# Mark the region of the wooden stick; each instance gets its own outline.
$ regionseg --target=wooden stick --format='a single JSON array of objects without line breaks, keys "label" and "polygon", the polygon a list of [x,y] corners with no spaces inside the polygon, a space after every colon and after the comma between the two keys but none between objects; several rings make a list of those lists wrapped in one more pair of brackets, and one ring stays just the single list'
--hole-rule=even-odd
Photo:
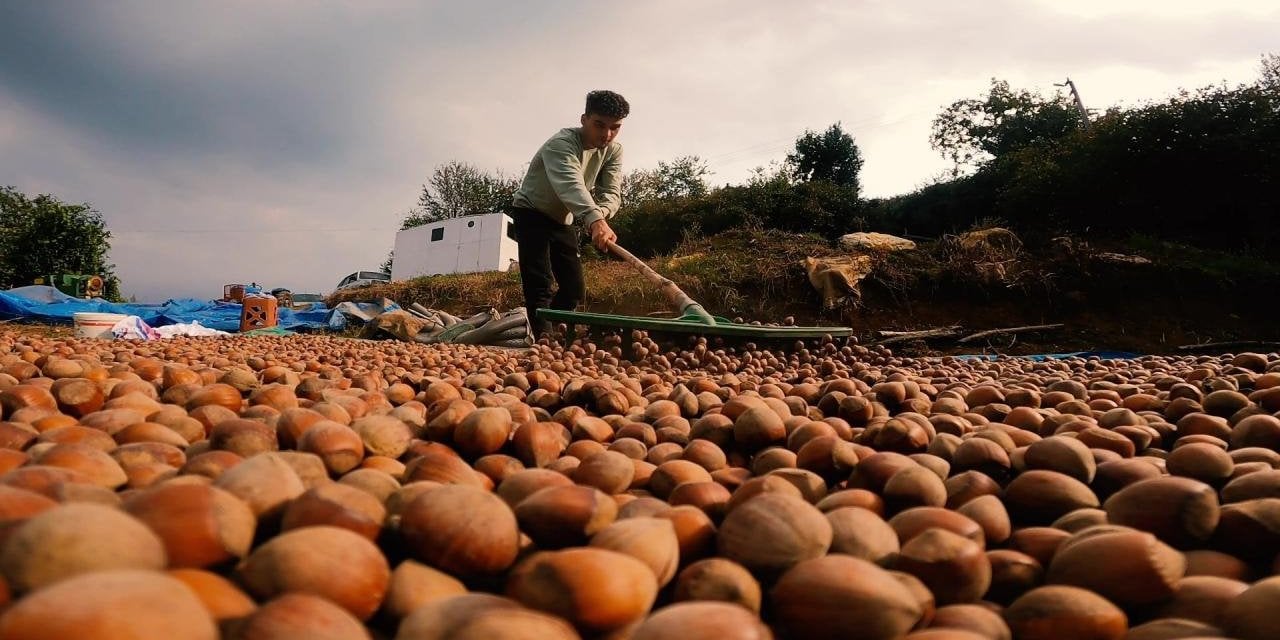
[{"label": "wooden stick", "polygon": [[929,330],[906,332],[890,332],[896,334],[877,341],[873,344],[883,345],[909,341],[917,339],[938,338],[952,338],[960,334],[960,329],[956,327],[954,328],[942,328]]},{"label": "wooden stick", "polygon": [[1230,349],[1238,347],[1280,347],[1280,341],[1250,340],[1239,340],[1233,341],[1212,342],[1179,346],[1175,349],[1182,351],[1214,349]]},{"label": "wooden stick", "polygon": [[1057,329],[1062,328],[1064,324],[1059,323],[1057,324],[1035,325],[995,329],[978,332],[960,339],[956,342],[965,343],[991,336],[1004,334],[1025,332]]},{"label": "wooden stick", "polygon": [[882,330],[876,332],[881,337],[885,337],[914,336],[922,334],[931,334],[940,331],[958,331],[961,329],[960,325],[954,325],[947,327],[942,327],[925,330],[902,331]]},{"label": "wooden stick", "polygon": [[691,313],[697,314],[703,323],[714,326],[716,321],[695,301],[686,294],[672,281],[656,272],[641,260],[617,244],[610,242],[607,246],[608,250],[634,267],[648,280],[660,289],[680,314]]}]

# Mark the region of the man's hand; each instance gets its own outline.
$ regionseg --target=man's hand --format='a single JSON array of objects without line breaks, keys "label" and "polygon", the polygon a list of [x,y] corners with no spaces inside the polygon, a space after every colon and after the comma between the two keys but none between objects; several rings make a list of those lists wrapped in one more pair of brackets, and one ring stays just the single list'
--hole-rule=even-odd
[{"label": "man's hand", "polygon": [[612,242],[616,242],[617,238],[616,234],[605,220],[601,219],[596,221],[591,225],[590,230],[592,244],[600,251],[607,253],[607,245]]}]

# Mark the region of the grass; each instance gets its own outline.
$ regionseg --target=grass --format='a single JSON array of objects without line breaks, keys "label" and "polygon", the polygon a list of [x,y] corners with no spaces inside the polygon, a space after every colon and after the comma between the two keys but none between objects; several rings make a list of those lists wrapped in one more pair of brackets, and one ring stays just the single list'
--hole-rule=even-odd
[{"label": "grass", "polygon": [[[430,276],[338,292],[325,301],[331,306],[344,301],[367,300],[386,297],[404,306],[415,302],[425,307],[443,310],[455,315],[466,316],[491,308],[507,310],[524,304],[518,271]],[[632,268],[622,263],[587,259],[584,271],[587,288],[586,310],[597,311],[611,311],[619,307],[640,307],[650,303],[659,307],[662,302],[656,290],[646,284]]]},{"label": "grass", "polygon": [[[820,313],[821,298],[810,284],[802,261],[807,257],[828,257],[846,253],[817,235],[742,228],[711,237],[685,238],[670,255],[657,256],[645,262],[658,273],[667,277],[716,315],[768,320],[794,315],[816,318]],[[432,276],[339,292],[327,301],[331,306],[341,301],[389,298],[403,305],[416,302],[428,308],[441,309],[457,315],[469,315],[490,308],[505,310],[524,304],[517,271]],[[921,244],[918,251],[874,255],[874,269],[866,282],[890,292],[893,296],[907,298],[922,285],[932,288],[957,285],[967,289],[991,285],[989,277],[973,266],[995,258],[978,252],[959,250],[946,240]],[[664,315],[672,310],[662,294],[627,263],[603,258],[591,248],[584,250],[584,268],[587,290],[585,311],[631,315]]]},{"label": "grass", "polygon": [[[1111,348],[1152,353],[1199,340],[1200,335],[1271,336],[1275,304],[1255,294],[1280,282],[1280,264],[1252,255],[1228,254],[1144,238],[1091,238],[1065,249],[1059,245],[975,246],[951,237],[918,243],[918,250],[875,255],[871,274],[861,283],[862,299],[833,310],[825,310],[802,265],[803,258],[839,255],[846,253],[821,237],[747,228],[702,238],[687,238],[670,253],[646,261],[715,315],[773,322],[789,316],[806,325],[835,324],[854,327],[863,339],[873,339],[877,330],[960,325],[976,329],[1065,322],[1071,330],[1022,340],[1018,348],[1030,353]],[[385,297],[404,305],[414,302],[465,317],[492,307],[503,311],[523,304],[518,273],[491,272],[426,277],[335,294],[327,303]],[[587,248],[583,256],[588,295],[582,310],[617,315],[673,315],[667,300],[629,264],[604,258]],[[1154,262],[1149,265],[1115,264],[1094,259],[1100,251],[1143,255]],[[956,353],[971,346],[955,344]]]},{"label": "grass", "polygon": [[655,269],[671,278],[690,295],[712,309],[720,310],[720,314],[746,314],[753,317],[771,317],[771,302],[780,298],[796,298],[801,291],[807,292],[801,298],[817,300],[817,295],[809,285],[803,262],[804,257],[821,257],[839,253],[824,240],[813,235],[743,230],[725,233],[712,238],[689,239],[681,243],[672,255],[658,258],[651,262]]},{"label": "grass", "polygon": [[[646,261],[656,272],[670,278],[715,315],[773,322],[792,315],[799,324],[853,326],[862,340],[874,340],[880,329],[904,330],[959,325],[977,330],[1031,324],[1066,323],[1064,331],[1019,336],[1017,346],[996,345],[999,349],[1027,353],[1109,349],[1161,354],[1178,345],[1215,340],[1273,338],[1278,304],[1264,294],[1280,283],[1280,262],[1255,254],[1217,252],[1136,235],[1131,238],[1073,238],[1076,242],[1007,247],[969,246],[952,237],[918,243],[918,250],[875,255],[872,272],[862,283],[862,301],[824,311],[819,293],[809,284],[802,259],[846,253],[821,237],[757,229],[743,229],[701,238],[686,238],[673,252]],[[502,311],[523,305],[519,273],[490,272],[424,277],[334,294],[326,303],[388,298],[404,305],[415,303],[466,317],[493,307]],[[629,265],[585,249],[583,261],[588,293],[583,310],[618,315],[673,315],[666,298]],[[918,345],[899,345],[895,353],[970,353],[975,346],[922,342]],[[73,328],[0,323],[0,330],[47,336],[69,335]],[[1153,261],[1149,266],[1096,260],[1100,251],[1141,255]]]},{"label": "grass", "polygon": [[[759,231],[732,231],[713,238],[687,239],[670,255],[656,257],[646,262],[708,308],[719,315],[767,316],[771,301],[780,297],[795,298],[800,290],[817,301],[817,295],[809,285],[801,262],[805,256],[830,255],[837,252],[817,236]],[[504,310],[524,304],[517,271],[431,276],[338,292],[325,301],[331,306],[343,301],[367,300],[385,297],[404,305],[416,302],[428,308],[441,309],[457,315],[469,315],[491,307]],[[655,286],[644,279],[634,268],[623,262],[601,258],[589,249],[583,253],[587,295],[584,305],[586,311],[635,315],[670,312],[668,303]]]}]

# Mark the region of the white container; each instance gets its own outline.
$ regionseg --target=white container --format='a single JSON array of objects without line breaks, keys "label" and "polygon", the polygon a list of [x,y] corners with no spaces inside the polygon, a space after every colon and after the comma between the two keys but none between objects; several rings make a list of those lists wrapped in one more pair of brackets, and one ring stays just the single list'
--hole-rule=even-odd
[{"label": "white container", "polygon": [[394,245],[396,258],[393,262],[391,275],[393,280],[403,280],[419,276],[492,271],[507,271],[518,258],[518,244],[514,238],[513,222],[504,212],[493,212],[443,220],[397,232]]},{"label": "white container", "polygon": [[128,317],[127,315],[111,313],[78,312],[73,314],[73,322],[75,326],[77,337],[88,338],[98,338],[113,339],[112,329],[119,321]]}]

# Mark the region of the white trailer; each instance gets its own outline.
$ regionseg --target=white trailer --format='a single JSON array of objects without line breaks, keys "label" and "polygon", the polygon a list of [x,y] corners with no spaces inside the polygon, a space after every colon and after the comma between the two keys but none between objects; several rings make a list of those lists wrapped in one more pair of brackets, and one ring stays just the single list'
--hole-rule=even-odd
[{"label": "white trailer", "polygon": [[392,268],[392,280],[402,280],[420,276],[488,271],[507,271],[518,259],[518,249],[512,220],[501,211],[449,219],[399,231],[396,235]]}]

